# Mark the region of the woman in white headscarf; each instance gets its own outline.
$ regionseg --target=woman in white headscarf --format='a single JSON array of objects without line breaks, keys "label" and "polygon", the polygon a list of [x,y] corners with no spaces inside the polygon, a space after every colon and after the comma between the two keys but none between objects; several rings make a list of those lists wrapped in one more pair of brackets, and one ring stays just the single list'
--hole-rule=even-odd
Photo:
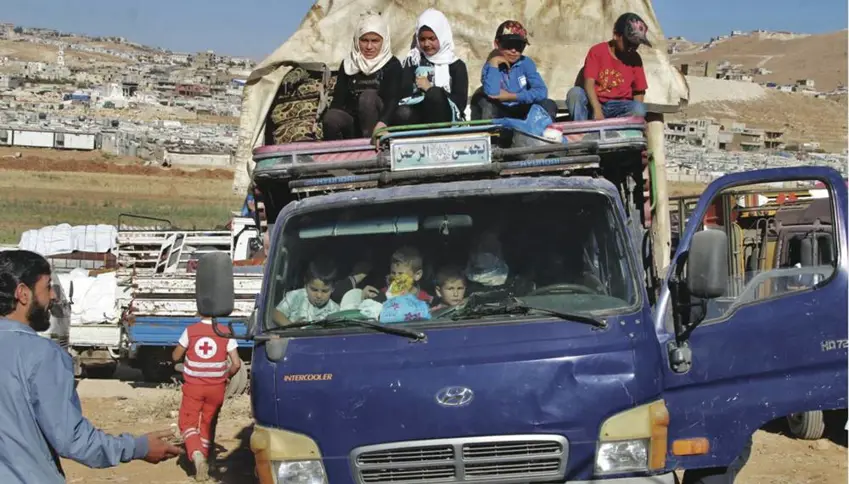
[{"label": "woman in white headscarf", "polygon": [[466,64],[455,55],[453,35],[449,22],[442,12],[432,8],[424,11],[418,18],[413,47],[404,62],[401,83],[402,88],[400,105],[393,120],[393,124],[409,124],[450,122],[462,119],[468,100],[468,74]]},{"label": "woman in white headscarf", "polygon": [[379,14],[367,13],[360,20],[353,37],[351,50],[340,66],[332,101],[323,119],[324,139],[331,140],[370,137],[374,131],[389,124],[399,100],[398,87],[400,85],[401,67],[399,60],[392,55],[389,29],[383,17]]}]

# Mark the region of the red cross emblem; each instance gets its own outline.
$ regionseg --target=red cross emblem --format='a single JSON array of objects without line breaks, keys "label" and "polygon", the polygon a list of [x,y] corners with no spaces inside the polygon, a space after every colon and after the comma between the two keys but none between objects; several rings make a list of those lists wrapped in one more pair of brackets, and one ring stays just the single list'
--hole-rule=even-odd
[{"label": "red cross emblem", "polygon": [[212,339],[208,337],[201,337],[195,344],[194,348],[195,352],[200,358],[204,359],[208,359],[215,355],[217,351],[217,346],[216,342]]}]

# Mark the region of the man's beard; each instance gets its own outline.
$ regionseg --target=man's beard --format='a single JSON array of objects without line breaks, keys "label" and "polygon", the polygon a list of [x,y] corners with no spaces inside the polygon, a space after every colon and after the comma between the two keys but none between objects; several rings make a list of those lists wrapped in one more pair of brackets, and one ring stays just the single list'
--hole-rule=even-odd
[{"label": "man's beard", "polygon": [[50,304],[44,306],[40,305],[37,301],[33,301],[33,304],[28,312],[27,319],[32,329],[38,332],[47,331],[50,327]]}]

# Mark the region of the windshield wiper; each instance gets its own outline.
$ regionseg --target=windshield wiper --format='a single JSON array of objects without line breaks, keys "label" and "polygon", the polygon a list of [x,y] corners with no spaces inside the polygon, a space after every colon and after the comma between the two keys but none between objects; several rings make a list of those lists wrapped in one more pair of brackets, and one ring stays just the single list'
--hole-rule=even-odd
[{"label": "windshield wiper", "polygon": [[452,320],[464,319],[470,316],[483,316],[503,314],[527,314],[533,311],[557,317],[561,319],[589,324],[595,327],[602,328],[606,328],[607,324],[605,321],[589,316],[582,314],[565,312],[537,306],[532,306],[512,296],[497,302],[477,304],[468,304],[464,307],[455,309],[450,316]]},{"label": "windshield wiper", "polygon": [[310,322],[307,321],[278,326],[273,329],[275,330],[297,329],[309,326],[317,326],[323,328],[329,328],[335,326],[355,326],[367,328],[383,333],[406,337],[418,341],[425,341],[426,337],[425,333],[397,327],[376,323],[371,320],[366,320],[345,316],[346,317],[328,318]]}]

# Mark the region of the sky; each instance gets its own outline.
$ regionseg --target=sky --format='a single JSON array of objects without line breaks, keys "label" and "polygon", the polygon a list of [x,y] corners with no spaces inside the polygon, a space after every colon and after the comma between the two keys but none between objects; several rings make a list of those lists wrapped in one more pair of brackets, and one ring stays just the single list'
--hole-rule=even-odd
[{"label": "sky", "polygon": [[[69,32],[105,36],[122,36],[139,43],[185,52],[212,50],[220,54],[252,57],[258,61],[269,54],[293,33],[314,1],[309,0],[2,0],[3,6],[0,10],[0,21],[33,27],[51,28]],[[682,36],[698,42],[735,30],[748,31],[758,29],[791,31],[802,33],[825,33],[847,28],[847,1],[841,0],[653,0],[653,6],[666,36]]]}]

